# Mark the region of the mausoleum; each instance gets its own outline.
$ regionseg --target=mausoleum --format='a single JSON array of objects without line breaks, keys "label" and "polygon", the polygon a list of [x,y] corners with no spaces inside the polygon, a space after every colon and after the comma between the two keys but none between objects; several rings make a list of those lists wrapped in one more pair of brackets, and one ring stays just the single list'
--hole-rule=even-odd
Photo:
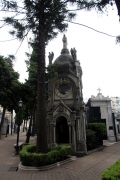
[{"label": "mausoleum", "polygon": [[57,78],[50,79],[48,83],[48,104],[47,106],[48,112],[47,116],[48,120],[48,141],[50,145],[61,144],[70,144],[72,148],[72,152],[73,154],[82,155],[86,153],[86,128],[85,115],[83,99],[82,88],[82,69],[80,65],[80,63],[77,58],[77,52],[75,48],[71,48],[71,54],[69,51],[67,47],[67,39],[65,35],[64,35],[62,40],[63,42],[63,48],[61,51],[61,53],[56,60],[52,64],[54,53],[49,53],[49,66],[54,66],[55,62],[56,63],[58,64],[57,71],[58,75]]},{"label": "mausoleum", "polygon": [[91,98],[88,101],[86,105],[86,107],[89,107],[89,109],[88,122],[100,122],[105,123],[106,127],[106,133],[107,131],[106,138],[107,140],[112,142],[117,140],[116,139],[115,134],[116,134],[115,123],[112,112],[111,101],[111,99],[107,96],[108,97],[104,97],[100,91],[100,89],[97,90],[99,90],[99,94],[98,92],[97,96],[93,96],[92,94]]}]

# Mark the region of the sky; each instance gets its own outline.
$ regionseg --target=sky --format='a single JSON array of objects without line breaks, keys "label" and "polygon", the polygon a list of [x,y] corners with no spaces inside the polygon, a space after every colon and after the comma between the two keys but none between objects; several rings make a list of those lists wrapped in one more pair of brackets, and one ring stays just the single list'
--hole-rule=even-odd
[{"label": "sky", "polygon": [[[83,86],[83,95],[84,99],[89,98],[93,95],[96,96],[98,92],[97,89],[100,88],[101,92],[104,96],[115,97],[120,97],[120,87],[119,83],[120,71],[120,45],[116,44],[115,37],[111,37],[94,31],[90,29],[83,26],[69,23],[69,26],[67,31],[63,33],[59,33],[58,37],[50,42],[46,48],[46,67],[48,64],[48,53],[52,51],[54,52],[54,58],[53,63],[58,56],[59,56],[63,46],[62,38],[64,33],[66,35],[68,43],[68,49],[75,47],[77,51],[77,58],[80,62],[82,68],[83,74],[82,78]],[[116,6],[112,7],[108,11],[108,13],[100,14],[94,11],[81,11],[77,13],[77,16],[74,21],[75,22],[91,27],[99,31],[115,36],[120,35],[120,27],[119,18],[117,12]],[[28,46],[28,39],[26,38],[19,49],[16,55],[16,60],[14,63],[14,70],[20,73],[20,81],[23,83],[28,76],[25,62],[27,59],[25,52],[31,53],[32,51]],[[6,40],[13,39],[8,32],[11,28],[9,26],[0,29],[0,55],[6,56],[9,54],[15,54],[20,44],[20,40],[1,42]],[[29,37],[33,38],[30,34]]]}]

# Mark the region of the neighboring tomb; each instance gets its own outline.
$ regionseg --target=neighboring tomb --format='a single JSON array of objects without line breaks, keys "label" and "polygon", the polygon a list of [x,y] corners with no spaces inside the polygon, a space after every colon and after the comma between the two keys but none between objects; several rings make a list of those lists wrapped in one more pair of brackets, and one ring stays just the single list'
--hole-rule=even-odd
[{"label": "neighboring tomb", "polygon": [[117,140],[120,140],[120,97],[111,97],[112,113],[113,111],[116,126],[116,130]]},{"label": "neighboring tomb", "polygon": [[92,95],[90,99],[88,101],[86,105],[88,112],[89,112],[87,116],[88,117],[87,120],[89,122],[100,122],[105,123],[107,132],[107,135],[106,139],[108,139],[110,141],[116,141],[115,132],[116,132],[114,119],[112,113],[111,100],[108,96],[106,97],[103,96],[101,92],[100,94],[100,89],[98,89],[99,91],[98,95],[96,97]]},{"label": "neighboring tomb", "polygon": [[84,155],[86,152],[86,124],[85,120],[84,107],[82,91],[82,70],[80,64],[80,63],[77,59],[76,51],[75,48],[71,49],[71,56],[68,49],[67,48],[67,39],[65,35],[63,37],[63,48],[61,52],[61,55],[57,58],[53,64],[52,64],[50,60],[49,66],[53,67],[56,62],[58,65],[57,72],[59,77],[51,79],[48,82],[48,141],[50,145],[61,144],[70,144],[72,148],[72,153],[75,154],[80,155]]}]

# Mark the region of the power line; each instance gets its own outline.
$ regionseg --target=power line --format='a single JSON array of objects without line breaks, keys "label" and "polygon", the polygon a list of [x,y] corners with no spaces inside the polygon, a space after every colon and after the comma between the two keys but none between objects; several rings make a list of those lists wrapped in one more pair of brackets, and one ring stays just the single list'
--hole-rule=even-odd
[{"label": "power line", "polygon": [[68,20],[64,20],[66,21],[77,25],[81,25],[82,26],[90,29],[99,33],[112,37],[116,38],[117,37],[104,32],[102,32],[93,28],[83,24],[75,22],[72,22]]},{"label": "power line", "polygon": [[17,39],[19,38],[15,38],[13,39],[0,41],[1,42],[5,42],[12,41]]}]

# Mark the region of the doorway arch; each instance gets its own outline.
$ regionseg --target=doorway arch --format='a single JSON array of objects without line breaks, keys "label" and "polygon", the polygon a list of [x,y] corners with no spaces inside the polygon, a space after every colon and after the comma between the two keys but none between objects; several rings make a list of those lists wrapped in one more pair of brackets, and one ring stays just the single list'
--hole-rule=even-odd
[{"label": "doorway arch", "polygon": [[63,116],[61,116],[57,118],[56,123],[56,143],[61,143],[59,144],[64,143],[69,143],[69,127],[67,121],[67,119]]}]

